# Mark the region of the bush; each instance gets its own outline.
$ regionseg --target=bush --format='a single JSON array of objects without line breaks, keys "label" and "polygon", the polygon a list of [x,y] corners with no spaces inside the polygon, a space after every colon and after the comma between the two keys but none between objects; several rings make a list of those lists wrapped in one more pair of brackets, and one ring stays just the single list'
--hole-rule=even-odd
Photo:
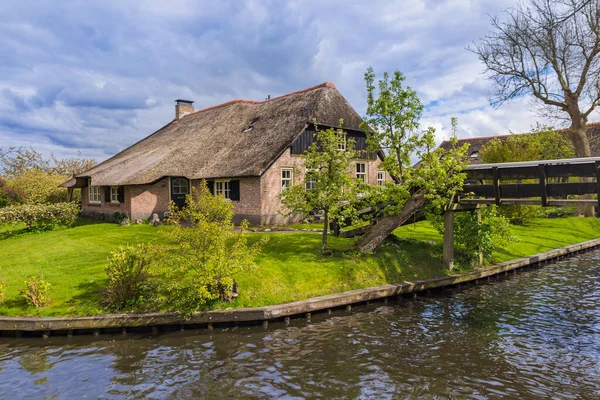
[{"label": "bush", "polygon": [[[260,251],[262,245],[268,240],[266,236],[260,241],[251,246],[247,244],[246,230],[248,225],[246,220],[241,224],[238,232],[233,232],[233,204],[220,196],[213,196],[203,182],[199,192],[192,188],[192,194],[187,196],[185,207],[179,210],[172,206],[169,222],[174,227],[164,232],[168,239],[175,245],[174,249],[166,254],[165,261],[161,263],[162,296],[166,299],[167,307],[176,311],[186,318],[199,309],[216,300],[228,301],[232,300],[234,284],[233,276],[238,273],[252,271],[256,266],[253,260]],[[185,228],[180,221],[186,221],[190,226]]]},{"label": "bush", "polygon": [[127,215],[123,213],[119,212],[114,212],[112,215],[112,220],[119,224],[124,221],[129,219]]},{"label": "bush", "polygon": [[18,191],[10,188],[5,180],[0,176],[0,208],[23,203],[24,201],[24,195]]},{"label": "bush", "polygon": [[41,277],[37,276],[30,276],[25,282],[26,285],[25,289],[21,290],[21,294],[25,299],[28,305],[38,308],[44,307],[50,303],[49,292],[50,284]]},{"label": "bush", "polygon": [[[510,224],[507,218],[498,214],[496,206],[489,206],[480,210],[480,221],[478,221],[477,212],[467,212],[457,213],[455,217],[455,244],[460,255],[466,263],[473,265],[478,265],[481,261],[485,262],[490,260],[494,250],[499,246],[503,246],[516,239],[510,235]],[[483,260],[479,260],[479,254],[483,254]]]},{"label": "bush", "polygon": [[57,203],[55,204],[29,204],[7,207],[0,209],[0,223],[8,223],[13,224],[24,223],[27,229],[46,229],[55,225],[64,226],[70,226],[75,222],[80,211],[79,205],[75,203]]},{"label": "bush", "polygon": [[547,218],[561,218],[573,216],[577,216],[578,214],[578,207],[576,206],[568,206],[566,207],[551,207],[547,209],[546,214]]},{"label": "bush", "polygon": [[498,214],[508,219],[511,224],[520,225],[527,225],[531,222],[536,218],[544,217],[545,213],[541,206],[527,205],[507,205],[501,206],[497,209]]},{"label": "bush", "polygon": [[68,180],[70,176],[54,174],[48,173],[38,169],[32,169],[23,172],[21,175],[10,178],[7,182],[10,188],[23,194],[26,203],[31,204],[41,204],[65,202],[68,200],[67,188],[61,188],[58,186]]},{"label": "bush", "polygon": [[155,296],[150,277],[150,267],[160,252],[159,248],[152,244],[140,243],[134,246],[128,245],[112,252],[108,260],[109,262],[105,269],[108,279],[104,300],[107,306],[112,310],[118,311],[128,309],[137,309],[145,305]]}]

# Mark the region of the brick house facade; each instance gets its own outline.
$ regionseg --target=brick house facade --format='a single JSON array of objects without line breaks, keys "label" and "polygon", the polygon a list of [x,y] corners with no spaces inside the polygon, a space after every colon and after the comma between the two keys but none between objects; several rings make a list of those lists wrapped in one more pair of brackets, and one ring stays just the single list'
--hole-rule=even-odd
[{"label": "brick house facade", "polygon": [[390,180],[389,175],[378,168],[383,153],[367,153],[365,135],[360,129],[361,119],[330,82],[301,91],[260,102],[238,100],[195,112],[189,101],[177,100],[176,119],[158,131],[104,162],[66,182],[63,187],[81,187],[83,215],[91,216],[101,214],[109,216],[116,212],[127,214],[132,220],[148,218],[155,213],[163,217],[171,201],[182,206],[186,193],[204,179],[213,194],[224,196],[233,202],[236,222],[246,219],[253,225],[267,225],[299,221],[303,216],[299,215],[284,217],[281,212],[282,206],[279,196],[285,183],[303,184],[305,172],[302,154],[314,140],[314,119],[324,128],[339,126],[340,117],[344,120],[343,129],[356,140],[356,149],[362,151],[360,159],[355,160],[351,173],[364,178],[367,183],[377,185]]}]

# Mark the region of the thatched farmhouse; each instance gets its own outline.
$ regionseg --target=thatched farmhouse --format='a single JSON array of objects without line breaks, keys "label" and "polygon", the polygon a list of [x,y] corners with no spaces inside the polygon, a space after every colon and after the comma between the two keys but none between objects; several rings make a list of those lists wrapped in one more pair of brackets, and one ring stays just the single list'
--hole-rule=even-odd
[{"label": "thatched farmhouse", "polygon": [[[479,154],[480,149],[491,140],[497,138],[503,140],[513,135],[501,135],[499,136],[478,137],[459,139],[457,144],[461,145],[467,143],[469,144],[469,148],[468,152],[469,156],[470,164],[482,164],[482,161]],[[591,153],[594,158],[600,156],[600,122],[595,122],[593,123],[588,123],[586,127],[586,132],[590,143]],[[440,144],[440,147],[448,151],[451,146],[451,141],[445,141]],[[567,134],[567,129],[557,131],[562,133]],[[524,133],[524,135],[529,135],[533,133]]]},{"label": "thatched farmhouse", "polygon": [[284,223],[279,195],[287,186],[304,182],[303,153],[314,140],[313,117],[321,127],[337,127],[342,117],[348,138],[355,138],[357,150],[363,150],[361,158],[356,160],[353,174],[370,184],[381,184],[390,177],[378,168],[382,154],[366,152],[366,135],[360,130],[361,118],[331,82],[263,101],[236,100],[194,112],[193,101],[176,100],[175,119],[157,131],[107,160],[66,182],[63,187],[82,188],[82,206],[84,215],[125,213],[133,219],[149,218],[154,212],[162,216],[168,210],[170,201],[182,206],[190,188],[205,179],[211,191],[232,201],[237,219],[248,219],[251,224]]}]

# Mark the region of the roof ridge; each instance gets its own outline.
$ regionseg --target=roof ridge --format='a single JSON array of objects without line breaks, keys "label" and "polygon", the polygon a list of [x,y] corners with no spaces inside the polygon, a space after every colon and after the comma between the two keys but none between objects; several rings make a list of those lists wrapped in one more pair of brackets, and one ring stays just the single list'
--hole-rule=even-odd
[{"label": "roof ridge", "polygon": [[[256,100],[242,99],[236,99],[223,103],[205,108],[201,109],[185,115],[180,118],[184,118],[190,115],[212,110],[223,107],[238,103],[259,104],[268,102],[290,96],[306,92],[320,88],[327,87],[336,88],[334,83],[329,81],[307,88],[295,91],[275,97],[261,101]],[[174,118],[173,122],[177,122],[178,120]]]},{"label": "roof ridge", "polygon": [[[458,142],[465,142],[483,140],[487,139],[500,138],[504,138],[516,135],[528,135],[537,133],[535,132],[526,132],[524,133],[513,133],[502,135],[497,135],[483,136],[464,138],[458,139]],[[585,124],[587,128],[595,126],[600,126],[600,121]],[[562,129],[557,129],[556,132],[566,132],[571,128],[564,128]],[[450,141],[448,140],[444,140],[442,144]]]}]

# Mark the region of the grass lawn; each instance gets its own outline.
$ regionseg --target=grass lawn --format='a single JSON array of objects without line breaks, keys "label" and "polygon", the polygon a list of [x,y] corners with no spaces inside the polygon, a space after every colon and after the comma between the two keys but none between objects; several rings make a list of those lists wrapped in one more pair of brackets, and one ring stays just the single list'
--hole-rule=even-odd
[{"label": "grass lawn", "polygon": [[[236,276],[240,289],[240,297],[232,303],[217,305],[224,307],[238,307],[257,306],[287,302],[330,293],[382,284],[440,276],[447,273],[441,265],[441,237],[426,221],[395,230],[395,240],[387,242],[372,255],[359,255],[352,251],[354,239],[330,237],[330,246],[335,252],[330,256],[322,256],[319,251],[321,238],[319,234],[305,232],[283,233],[262,233],[250,234],[251,240],[257,240],[263,235],[268,234],[271,239],[256,260],[260,268],[255,273]],[[99,314],[105,312],[99,305],[105,279],[104,268],[109,252],[122,244],[155,239],[161,243],[161,231],[170,228],[145,225],[119,226],[115,224],[79,221],[76,227],[37,233],[26,233],[0,225],[0,279],[6,282],[6,301],[0,305],[0,315],[38,315],[42,316]],[[513,235],[520,239],[494,254],[495,261],[503,261],[598,237],[600,233],[600,222],[594,219],[564,218],[539,220],[527,227],[513,227]],[[26,307],[19,295],[27,275],[42,275],[52,285],[50,289],[51,305],[40,310]]]}]

